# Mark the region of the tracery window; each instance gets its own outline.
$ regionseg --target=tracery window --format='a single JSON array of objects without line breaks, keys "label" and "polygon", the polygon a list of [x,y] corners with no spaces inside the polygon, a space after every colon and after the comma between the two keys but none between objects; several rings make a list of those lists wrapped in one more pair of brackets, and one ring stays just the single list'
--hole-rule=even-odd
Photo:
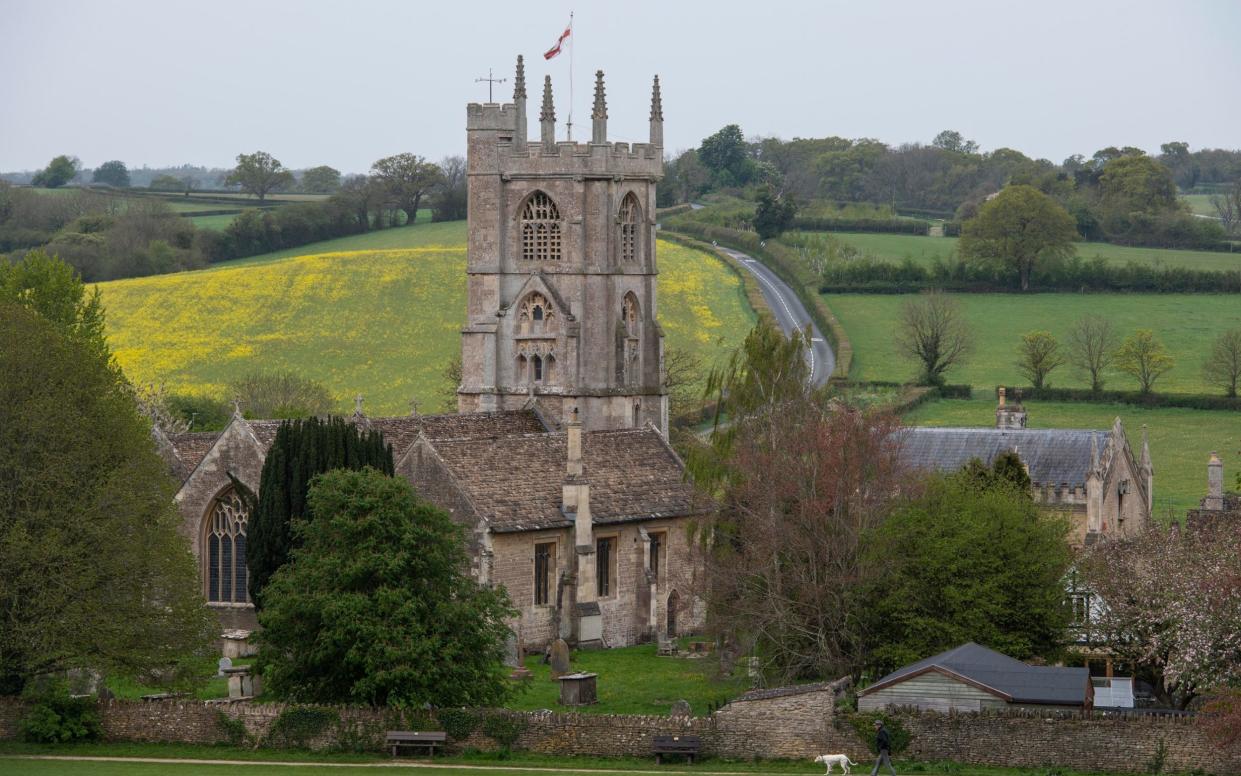
[{"label": "tracery window", "polygon": [[528,295],[519,308],[518,317],[518,334],[537,334],[552,330],[555,317],[555,311],[543,295],[536,292]]},{"label": "tracery window", "polygon": [[522,259],[536,261],[561,259],[561,237],[560,214],[553,200],[545,193],[538,191],[528,198],[521,213],[521,229]]},{"label": "tracery window", "polygon": [[632,263],[637,261],[638,255],[638,240],[640,208],[636,196],[632,193],[628,193],[622,200],[619,216],[619,237],[620,255],[622,263]]},{"label": "tracery window", "polygon": [[207,596],[209,602],[220,603],[248,603],[248,576],[246,562],[246,549],[248,512],[239,495],[232,488],[216,499],[207,518],[205,541],[205,552]]}]

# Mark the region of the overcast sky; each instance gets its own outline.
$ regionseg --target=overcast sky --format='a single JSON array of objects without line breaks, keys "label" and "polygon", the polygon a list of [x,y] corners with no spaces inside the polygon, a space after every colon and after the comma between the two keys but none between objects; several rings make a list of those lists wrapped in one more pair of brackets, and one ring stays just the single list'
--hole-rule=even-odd
[{"label": "overcast sky", "polygon": [[[497,99],[510,99],[514,57],[524,53],[534,103],[544,73],[553,75],[560,121],[567,115],[569,56],[542,60],[575,7],[575,105],[580,138],[588,136],[592,72],[606,70],[611,138],[645,141],[651,75],[662,76],[667,150],[690,147],[725,124],[738,122],[747,135],[874,137],[890,143],[929,141],[940,129],[955,128],[987,150],[1005,146],[1057,161],[1109,145],[1135,145],[1156,153],[1161,142],[1184,139],[1193,147],[1241,148],[1241,0],[1099,1],[1094,0],[833,2],[627,0],[623,2],[437,2],[222,0],[0,0],[0,170],[36,169],[61,152],[78,156],[88,168],[115,157],[132,166],[190,163],[229,167],[236,153],[265,149],[292,168],[329,164],[347,172],[363,172],[379,157],[409,150],[433,159],[464,151],[465,103],[486,100],[486,85],[473,81],[491,68],[510,81],[497,87]],[[531,134],[537,136],[537,104],[531,111]]]}]

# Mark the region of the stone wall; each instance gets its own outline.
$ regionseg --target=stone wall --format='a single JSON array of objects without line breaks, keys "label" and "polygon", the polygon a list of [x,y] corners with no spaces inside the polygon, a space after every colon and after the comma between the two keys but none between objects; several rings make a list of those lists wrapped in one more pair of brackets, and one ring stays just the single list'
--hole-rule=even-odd
[{"label": "stone wall", "polygon": [[[912,735],[905,759],[1033,768],[1056,766],[1082,771],[1144,772],[1162,744],[1165,748],[1164,772],[1200,771],[1221,776],[1241,773],[1241,756],[1231,757],[1213,747],[1193,719],[1128,715],[1042,716],[1026,713],[1001,712],[977,714],[898,714],[899,721]],[[848,719],[833,715],[833,707],[843,687],[839,682],[749,693],[711,716],[690,718],[541,712],[490,711],[523,719],[526,726],[515,744],[516,749],[561,756],[649,757],[653,736],[667,734],[701,736],[705,755],[729,759],[809,759],[821,753],[846,753],[856,762],[868,761],[868,749]],[[243,721],[253,739],[262,740],[285,705],[251,703],[110,701],[100,704],[106,738],[116,741],[173,742],[212,744],[227,741],[220,713]],[[399,725],[389,712],[364,708],[338,708],[343,724],[333,725],[311,745],[317,748],[335,746],[343,732],[377,750],[383,731]],[[21,701],[0,698],[0,740],[16,739],[16,723],[22,712]],[[478,730],[458,745],[493,751],[498,745]]]}]

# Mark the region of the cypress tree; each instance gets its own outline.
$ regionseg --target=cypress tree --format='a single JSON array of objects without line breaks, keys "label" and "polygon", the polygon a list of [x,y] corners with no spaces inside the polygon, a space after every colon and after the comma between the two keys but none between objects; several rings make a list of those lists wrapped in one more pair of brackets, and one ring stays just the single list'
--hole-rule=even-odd
[{"label": "cypress tree", "polygon": [[359,470],[369,466],[388,476],[395,474],[392,450],[378,431],[365,431],[339,417],[323,419],[312,417],[282,423],[268,452],[261,475],[259,492],[256,496],[239,485],[238,489],[251,506],[247,532],[247,563],[249,570],[249,594],[256,607],[261,608],[262,590],[278,568],[288,561],[294,546],[292,521],[309,518],[306,506],[311,479],[320,474],[337,469]]}]

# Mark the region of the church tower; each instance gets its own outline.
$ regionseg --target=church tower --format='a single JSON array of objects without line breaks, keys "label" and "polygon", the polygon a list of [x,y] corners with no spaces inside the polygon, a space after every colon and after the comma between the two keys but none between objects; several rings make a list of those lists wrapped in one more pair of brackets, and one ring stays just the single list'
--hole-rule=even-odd
[{"label": "church tower", "polygon": [[575,407],[585,430],[639,427],[650,421],[666,435],[668,403],[663,370],[663,335],[656,320],[655,185],[662,176],[662,107],[657,76],[652,89],[649,143],[611,143],[607,137],[607,110],[603,71],[596,72],[590,143],[558,141],[551,77],[543,79],[539,141],[528,140],[526,82],[522,57],[518,57],[512,104],[472,103],[467,106],[468,238],[467,320],[462,333],[462,381],[458,393],[460,412],[519,409],[535,398],[552,420],[563,425],[572,420]]}]

